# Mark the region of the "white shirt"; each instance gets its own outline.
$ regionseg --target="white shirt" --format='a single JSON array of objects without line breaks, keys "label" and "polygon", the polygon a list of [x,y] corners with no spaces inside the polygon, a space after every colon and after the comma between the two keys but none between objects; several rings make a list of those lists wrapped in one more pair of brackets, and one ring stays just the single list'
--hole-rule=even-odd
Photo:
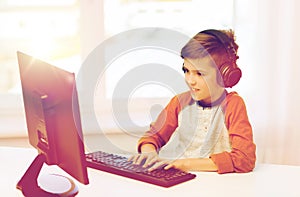
[{"label": "white shirt", "polygon": [[231,147],[229,141],[228,131],[225,125],[224,119],[224,115],[219,105],[207,108],[203,108],[195,103],[193,105],[189,105],[179,113],[178,120],[178,127],[176,131],[178,138],[178,146],[176,151],[178,156],[182,158],[208,158],[212,154],[220,153],[226,151],[231,152]]}]

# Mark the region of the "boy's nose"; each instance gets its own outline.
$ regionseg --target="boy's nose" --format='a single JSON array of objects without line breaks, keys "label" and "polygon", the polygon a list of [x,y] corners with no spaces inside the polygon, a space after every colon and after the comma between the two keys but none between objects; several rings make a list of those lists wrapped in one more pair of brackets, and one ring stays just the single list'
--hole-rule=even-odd
[{"label": "boy's nose", "polygon": [[195,85],[196,83],[195,77],[194,77],[191,75],[190,75],[186,77],[186,80],[189,85]]}]

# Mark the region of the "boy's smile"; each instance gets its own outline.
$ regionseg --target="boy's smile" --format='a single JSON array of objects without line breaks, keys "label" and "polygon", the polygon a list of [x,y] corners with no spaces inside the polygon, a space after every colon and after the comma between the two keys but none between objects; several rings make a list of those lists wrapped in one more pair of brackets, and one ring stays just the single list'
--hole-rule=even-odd
[{"label": "boy's smile", "polygon": [[192,59],[186,58],[184,59],[183,70],[185,74],[185,80],[187,84],[190,89],[191,94],[194,100],[199,101],[206,103],[210,103],[218,99],[224,92],[225,88],[219,85],[217,81],[217,75],[218,69],[210,55],[205,56],[205,57],[197,59]]}]

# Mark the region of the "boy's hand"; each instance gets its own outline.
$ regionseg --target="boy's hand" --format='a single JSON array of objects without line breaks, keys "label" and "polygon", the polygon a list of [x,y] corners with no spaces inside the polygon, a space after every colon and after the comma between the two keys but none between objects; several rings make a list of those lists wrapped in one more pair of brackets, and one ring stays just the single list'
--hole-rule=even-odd
[{"label": "boy's hand", "polygon": [[159,161],[159,159],[158,155],[156,151],[151,151],[153,152],[147,152],[135,155],[129,158],[128,160],[133,162],[133,164],[139,165],[143,165],[144,168],[148,167],[152,165],[158,161]]},{"label": "boy's hand", "polygon": [[150,144],[144,144],[141,148],[141,152],[143,153],[135,155],[129,158],[128,161],[132,161],[134,165],[135,164],[139,165],[143,164],[143,167],[147,167],[152,165],[158,161],[159,159],[158,154],[154,145]]}]

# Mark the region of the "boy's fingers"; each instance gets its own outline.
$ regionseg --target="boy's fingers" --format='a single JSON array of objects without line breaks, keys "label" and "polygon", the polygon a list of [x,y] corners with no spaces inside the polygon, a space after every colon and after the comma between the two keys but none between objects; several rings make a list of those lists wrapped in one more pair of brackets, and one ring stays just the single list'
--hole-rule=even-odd
[{"label": "boy's fingers", "polygon": [[139,155],[135,162],[133,163],[138,165],[141,164],[142,162],[145,158],[145,156],[143,155]]},{"label": "boy's fingers", "polygon": [[132,161],[133,164],[137,163],[139,160],[139,159],[141,156],[139,153],[138,155],[134,155],[128,158],[128,161]]},{"label": "boy's fingers", "polygon": [[158,161],[159,160],[158,157],[149,158],[148,156],[148,158],[144,164],[143,167],[147,167],[152,165]]},{"label": "boy's fingers", "polygon": [[169,164],[165,166],[164,169],[167,170],[174,167],[173,164]]},{"label": "boy's fingers", "polygon": [[133,156],[128,157],[127,161],[133,161],[135,157],[135,155],[131,155]]},{"label": "boy's fingers", "polygon": [[150,171],[150,172],[156,169],[160,169],[158,168],[163,169],[164,169],[163,165],[164,166],[168,164],[168,162],[166,161],[160,161],[162,162],[157,162],[147,170]]}]

